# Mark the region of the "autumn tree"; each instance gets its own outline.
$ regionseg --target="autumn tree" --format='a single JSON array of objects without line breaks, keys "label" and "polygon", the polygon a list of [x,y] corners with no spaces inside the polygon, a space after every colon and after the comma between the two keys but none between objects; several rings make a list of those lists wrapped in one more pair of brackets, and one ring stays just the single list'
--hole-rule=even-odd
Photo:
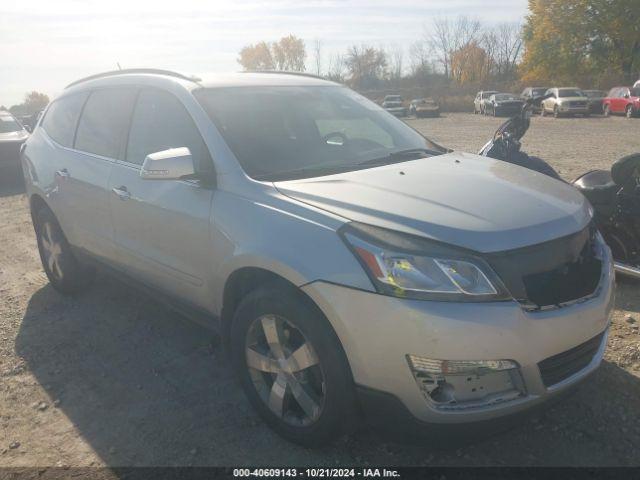
[{"label": "autumn tree", "polygon": [[349,73],[349,82],[356,88],[371,88],[377,86],[380,82],[387,74],[387,53],[382,49],[378,49],[374,47],[366,45],[358,46],[354,45],[349,48],[346,55],[345,62],[346,68]]},{"label": "autumn tree", "polygon": [[425,39],[434,53],[437,61],[442,67],[444,74],[447,78],[451,76],[452,53],[460,50],[474,42],[477,42],[481,34],[482,26],[478,20],[462,15],[453,20],[445,17],[438,17],[434,18],[430,29],[425,31]]},{"label": "autumn tree", "polygon": [[237,60],[245,70],[274,70],[274,63],[269,45],[265,41],[243,47],[239,54],[239,58]]},{"label": "autumn tree", "polygon": [[246,70],[258,70],[305,71],[305,65],[306,53],[304,41],[292,35],[282,38],[277,42],[268,43],[263,41],[243,47],[239,54],[238,62]]},{"label": "autumn tree", "polygon": [[526,16],[526,23],[523,30],[525,46],[522,68],[524,80],[580,82],[589,76],[596,77],[603,73],[610,72],[617,73],[627,81],[631,81],[640,70],[640,11],[637,0],[529,0],[530,15]]},{"label": "autumn tree", "polygon": [[457,83],[462,85],[472,83],[480,83],[488,76],[488,71],[487,52],[475,41],[452,52],[451,53],[451,76]]}]

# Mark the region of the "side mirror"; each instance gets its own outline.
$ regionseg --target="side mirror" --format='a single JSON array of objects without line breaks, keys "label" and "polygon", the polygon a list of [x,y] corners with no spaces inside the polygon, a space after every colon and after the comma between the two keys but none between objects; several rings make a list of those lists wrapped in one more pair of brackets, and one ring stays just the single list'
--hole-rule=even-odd
[{"label": "side mirror", "polygon": [[630,98],[630,94],[629,93],[625,93],[624,96],[624,98],[628,98],[626,99]]},{"label": "side mirror", "polygon": [[192,156],[190,150],[185,147],[181,147],[153,153],[148,155],[144,161],[140,173],[140,178],[148,180],[173,180],[193,177],[195,174],[195,169]]}]

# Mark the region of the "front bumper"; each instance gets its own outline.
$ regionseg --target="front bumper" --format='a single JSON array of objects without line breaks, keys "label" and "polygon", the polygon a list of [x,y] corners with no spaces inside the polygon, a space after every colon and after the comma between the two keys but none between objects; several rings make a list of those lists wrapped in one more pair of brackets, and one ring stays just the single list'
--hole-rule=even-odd
[{"label": "front bumper", "polygon": [[403,107],[394,107],[390,108],[385,108],[385,110],[395,116],[401,117],[402,116],[406,116],[407,112],[407,109]]},{"label": "front bumper", "polygon": [[[545,387],[538,365],[541,361],[570,349],[606,331],[609,323],[614,301],[613,272],[608,270],[603,276],[598,296],[587,301],[552,310],[537,312],[525,312],[517,302],[469,303],[432,302],[395,298],[318,281],[305,285],[303,289],[325,313],[341,341],[351,367],[354,380],[360,389],[388,394],[397,399],[416,421],[432,424],[463,424],[481,422],[522,412],[558,396],[597,369],[603,357],[607,339],[606,333],[592,361],[581,370],[555,385]],[[507,359],[517,362],[526,392],[520,397],[506,402],[459,410],[442,410],[433,405],[418,387],[406,359],[407,354],[447,360],[492,360]]]},{"label": "front bumper", "polygon": [[584,106],[575,106],[565,105],[560,104],[558,107],[559,112],[564,113],[570,113],[583,114],[588,113],[590,112],[590,108],[588,104]]}]

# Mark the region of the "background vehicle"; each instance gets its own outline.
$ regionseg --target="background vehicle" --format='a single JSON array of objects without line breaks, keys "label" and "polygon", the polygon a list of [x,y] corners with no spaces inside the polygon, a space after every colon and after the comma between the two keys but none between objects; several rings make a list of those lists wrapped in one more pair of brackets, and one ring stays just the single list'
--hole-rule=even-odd
[{"label": "background vehicle", "polygon": [[351,428],[361,408],[395,424],[400,417],[419,428],[453,428],[519,413],[556,397],[590,375],[600,364],[606,346],[613,291],[610,253],[593,227],[587,199],[568,185],[508,163],[444,149],[348,88],[310,76],[250,72],[200,80],[162,70],[113,71],[75,82],[50,105],[22,153],[27,190],[42,264],[52,286],[62,293],[78,293],[88,286],[96,264],[158,292],[157,298],[172,299],[193,318],[220,329],[246,396],[267,424],[288,440],[310,446],[328,442]]},{"label": "background vehicle", "polygon": [[419,99],[415,99],[410,102],[409,113],[419,118],[424,117],[435,117],[439,116],[440,109],[438,104],[434,100],[430,98],[423,98]]},{"label": "background vehicle", "polygon": [[584,94],[588,97],[589,101],[589,107],[590,113],[603,113],[603,103],[604,99],[607,95],[607,92],[600,90],[583,90]]},{"label": "background vehicle", "polygon": [[506,93],[501,93],[497,94],[494,94],[490,96],[485,106],[485,114],[490,114],[494,116],[505,115],[512,115],[518,113],[522,108],[524,102],[514,94]]},{"label": "background vehicle", "polygon": [[640,153],[622,158],[614,163],[610,171],[604,170],[592,170],[579,177],[573,183],[589,200],[595,211],[595,220],[605,240],[611,249],[615,263],[616,271],[640,279]]},{"label": "background vehicle", "polygon": [[609,92],[603,102],[604,115],[607,116],[611,114],[623,114],[630,118],[640,113],[640,87],[614,87]]},{"label": "background vehicle", "polygon": [[395,116],[401,117],[406,116],[407,112],[406,108],[403,104],[403,98],[399,95],[386,95],[381,106],[388,112]]},{"label": "background vehicle", "polygon": [[18,175],[21,173],[19,152],[22,145],[28,138],[29,133],[8,111],[0,110],[0,175]]},{"label": "background vehicle", "polygon": [[485,105],[491,95],[498,93],[500,93],[496,91],[481,91],[477,93],[477,94],[474,100],[474,114],[478,113],[483,114],[485,113]]},{"label": "background vehicle", "polygon": [[547,90],[545,94],[546,99],[541,103],[541,115],[543,116],[547,113],[552,113],[557,118],[564,115],[571,116],[577,114],[588,116],[590,115],[588,99],[581,89],[573,87],[569,88],[559,88],[555,87]]},{"label": "background vehicle", "polygon": [[[525,101],[533,99],[533,98],[542,97],[548,89],[548,87],[526,87],[521,94],[521,98]],[[540,109],[540,105],[533,105],[531,111],[535,113],[539,113]]]}]

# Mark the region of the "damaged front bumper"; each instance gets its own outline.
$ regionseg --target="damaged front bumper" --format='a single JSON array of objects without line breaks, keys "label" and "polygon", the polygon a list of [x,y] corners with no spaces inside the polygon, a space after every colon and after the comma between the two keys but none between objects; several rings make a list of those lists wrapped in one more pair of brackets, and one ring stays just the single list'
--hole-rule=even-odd
[{"label": "damaged front bumper", "polygon": [[[401,299],[317,281],[302,288],[325,313],[341,341],[350,364],[354,380],[361,392],[376,392],[375,398],[393,398],[417,422],[432,424],[464,424],[482,422],[522,412],[556,397],[597,369],[603,357],[614,299],[613,269],[605,268],[597,295],[587,300],[551,310],[527,311],[518,302],[460,303]],[[417,375],[420,361],[426,376]]]}]

